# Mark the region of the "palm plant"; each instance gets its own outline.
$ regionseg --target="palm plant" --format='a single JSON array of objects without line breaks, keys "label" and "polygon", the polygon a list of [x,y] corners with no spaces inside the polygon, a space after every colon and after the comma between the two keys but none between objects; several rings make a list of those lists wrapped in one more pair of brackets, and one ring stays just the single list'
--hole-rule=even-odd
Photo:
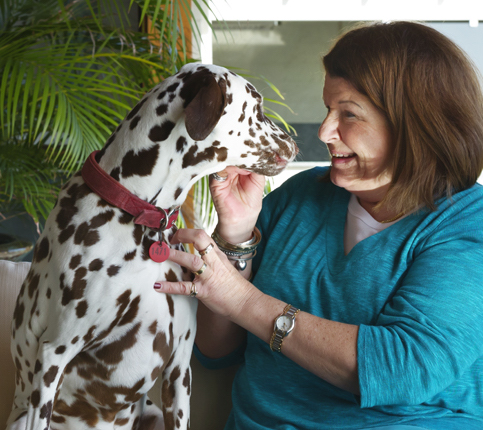
[{"label": "palm plant", "polygon": [[[0,213],[26,211],[37,221],[51,210],[62,181],[80,166],[90,152],[101,147],[115,127],[144,92],[158,81],[171,74],[186,61],[186,40],[179,34],[184,34],[182,14],[191,15],[190,3],[186,0],[130,0],[130,5],[120,0],[2,0],[0,6]],[[150,17],[155,31],[132,29],[128,8],[139,8],[141,22]],[[206,4],[208,0],[193,0],[194,8]]]},{"label": "palm plant", "polygon": [[[92,151],[102,147],[112,131],[145,91],[189,61],[187,33],[200,34],[195,24],[191,24],[192,8],[199,9],[203,17],[208,20],[203,10],[209,7],[210,0],[113,0],[0,0],[0,224],[9,214],[16,216],[21,213],[28,213],[36,223],[47,216],[53,206],[63,181],[78,169]],[[196,210],[201,213],[213,213],[205,181],[197,195],[206,206]],[[268,110],[266,115],[285,122],[274,110]],[[277,92],[274,86],[265,80],[268,85]]]}]

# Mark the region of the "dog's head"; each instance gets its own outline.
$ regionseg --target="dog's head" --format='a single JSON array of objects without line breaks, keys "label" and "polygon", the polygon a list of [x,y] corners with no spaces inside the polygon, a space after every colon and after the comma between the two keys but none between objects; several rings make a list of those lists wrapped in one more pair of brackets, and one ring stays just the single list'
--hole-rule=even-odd
[{"label": "dog's head", "polygon": [[185,165],[194,165],[207,160],[202,154],[216,154],[216,159],[221,165],[214,167],[215,171],[225,166],[232,165],[254,172],[270,176],[280,173],[297,154],[298,149],[294,141],[268,118],[264,114],[262,97],[255,87],[243,78],[224,68],[211,65],[190,64],[183,67],[177,76],[183,83],[179,94],[184,101],[185,125],[187,134],[196,142],[184,155]]},{"label": "dog's head", "polygon": [[103,169],[137,195],[148,201],[159,194],[165,201],[172,192],[177,202],[182,201],[192,184],[201,177],[222,170],[228,166],[236,166],[246,170],[270,176],[280,173],[299,151],[295,142],[283,131],[264,115],[262,97],[250,83],[243,78],[219,66],[192,63],[185,66],[176,74],[166,79],[148,92],[126,117],[109,139],[96,158]]}]

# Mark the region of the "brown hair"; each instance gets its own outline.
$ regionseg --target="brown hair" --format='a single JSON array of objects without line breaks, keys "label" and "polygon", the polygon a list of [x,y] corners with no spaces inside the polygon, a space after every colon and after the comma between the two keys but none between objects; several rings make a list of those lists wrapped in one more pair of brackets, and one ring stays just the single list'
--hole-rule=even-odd
[{"label": "brown hair", "polygon": [[415,22],[394,22],[373,24],[353,29],[341,37],[323,59],[325,70],[329,75],[346,79],[384,113],[390,124],[394,145],[391,185],[386,195],[378,206],[386,205],[393,208],[398,212],[406,212],[422,204],[434,210],[436,198],[466,189],[475,183],[483,169],[483,99],[476,70],[463,51],[449,39],[430,27]]}]

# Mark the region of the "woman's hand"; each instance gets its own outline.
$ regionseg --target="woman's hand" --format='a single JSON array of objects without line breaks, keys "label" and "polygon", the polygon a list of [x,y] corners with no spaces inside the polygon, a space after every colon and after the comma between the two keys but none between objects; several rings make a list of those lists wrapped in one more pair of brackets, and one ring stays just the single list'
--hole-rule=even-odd
[{"label": "woman's hand", "polygon": [[245,241],[250,238],[257,219],[262,206],[262,200],[266,177],[232,166],[219,173],[220,176],[227,177],[227,181],[221,182],[211,178],[210,183],[210,188],[215,207],[218,214],[219,221],[217,229],[219,234],[227,241],[233,243],[237,243]]},{"label": "woman's hand", "polygon": [[[196,342],[202,353],[213,358],[219,358],[234,350],[244,339],[245,329],[269,344],[273,329],[274,320],[282,311],[287,304],[273,297],[264,294],[240,275],[226,257],[213,243],[210,237],[203,230],[181,229],[173,236],[172,242],[193,243],[194,247],[203,254],[210,244],[214,247],[201,257],[171,249],[169,259],[194,272],[201,271],[193,281],[172,282],[162,281],[154,285],[156,290],[164,293],[189,295],[196,292],[196,297],[212,312],[207,320],[198,318],[199,323]],[[357,353],[358,326],[326,320],[301,311],[297,317],[297,323],[292,335],[283,340],[283,354],[317,376],[338,387],[358,395],[360,394],[358,378]]]},{"label": "woman's hand", "polygon": [[212,246],[202,257],[188,253],[171,249],[169,259],[193,272],[204,270],[200,274],[195,276],[194,281],[169,282],[163,281],[155,284],[155,289],[161,293],[189,295],[196,291],[196,297],[203,302],[206,307],[216,314],[233,319],[253,294],[261,293],[238,272],[209,236],[203,230],[187,229],[179,229],[171,239],[171,243],[192,243],[197,250],[202,252]]}]

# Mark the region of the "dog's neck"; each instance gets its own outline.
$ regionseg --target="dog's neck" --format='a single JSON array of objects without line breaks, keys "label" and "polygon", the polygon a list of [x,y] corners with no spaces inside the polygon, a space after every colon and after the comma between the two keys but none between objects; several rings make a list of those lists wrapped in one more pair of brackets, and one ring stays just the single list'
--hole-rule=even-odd
[{"label": "dog's neck", "polygon": [[[167,209],[179,206],[184,202],[191,187],[199,178],[216,170],[221,170],[224,166],[217,169],[215,163],[203,163],[202,171],[199,165],[191,166],[186,158],[179,153],[180,138],[179,133],[173,133],[167,141],[160,143],[153,143],[148,149],[140,149],[133,146],[127,147],[115,141],[101,152],[99,163],[100,167],[136,196],[156,206]],[[182,142],[194,149],[197,144],[183,132]],[[146,168],[142,171],[142,166],[150,165],[151,160],[157,160],[151,168]]]}]

